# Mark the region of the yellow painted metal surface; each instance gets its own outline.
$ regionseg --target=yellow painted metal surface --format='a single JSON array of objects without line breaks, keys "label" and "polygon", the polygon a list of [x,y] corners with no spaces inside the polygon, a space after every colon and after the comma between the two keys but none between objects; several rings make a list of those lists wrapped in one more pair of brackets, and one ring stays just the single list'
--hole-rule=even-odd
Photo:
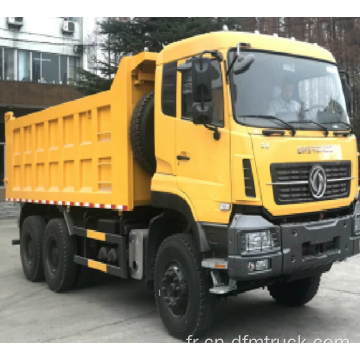
[{"label": "yellow painted metal surface", "polygon": [[107,266],[106,264],[95,261],[88,259],[88,267],[91,268],[98,270],[99,270],[106,273],[107,271]]},{"label": "yellow painted metal surface", "polygon": [[221,31],[200,35],[171,44],[164,49],[159,55],[157,64],[161,64],[170,62],[198,54],[204,50],[209,50],[218,49],[216,50],[235,48],[239,42],[251,44],[251,48],[275,52],[280,52],[297,55],[304,56],[330,61],[335,63],[335,59],[329,51],[319,46],[304,42],[268,35],[240,32]]},{"label": "yellow painted metal surface", "polygon": [[106,234],[104,233],[99,232],[92,230],[87,230],[87,233],[86,237],[94,239],[101,241],[105,241],[106,237]]},{"label": "yellow painted metal surface", "polygon": [[154,88],[155,63],[157,55],[152,53],[143,53],[136,56],[122,59],[111,90],[57,106],[24,117],[14,118],[11,114],[7,114],[6,123],[6,172],[7,176],[6,197],[10,198],[36,202],[50,201],[50,203],[64,202],[73,205],[101,207],[128,210],[136,206],[150,203],[150,177],[133,158],[129,136],[129,124],[133,110],[140,97]]}]

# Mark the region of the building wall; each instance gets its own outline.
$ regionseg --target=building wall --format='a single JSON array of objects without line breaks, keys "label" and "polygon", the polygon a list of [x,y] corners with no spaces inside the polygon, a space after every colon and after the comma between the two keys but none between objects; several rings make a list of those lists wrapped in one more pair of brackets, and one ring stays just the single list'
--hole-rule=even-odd
[{"label": "building wall", "polygon": [[[83,29],[82,18],[75,18],[79,21],[75,22],[75,34],[63,34],[62,29],[64,19],[59,17],[24,17],[23,24],[20,28],[9,27],[7,21],[7,17],[0,17],[0,42],[1,46],[20,49],[59,54],[75,56],[73,46],[78,45],[83,43]],[[11,40],[6,40],[3,38],[8,38]]]},{"label": "building wall", "polygon": [[83,43],[83,18],[67,18],[75,23],[75,30],[73,34],[63,33],[64,18],[56,17],[24,17],[22,27],[9,26],[7,17],[0,17],[0,202],[5,200],[5,192],[3,180],[5,176],[5,155],[4,114],[8,111],[12,111],[16,117],[22,116],[45,108],[76,99],[82,96],[77,91],[75,86],[77,77],[77,68],[86,64],[85,56],[79,49]]},{"label": "building wall", "polygon": [[23,18],[23,25],[19,27],[9,24],[7,17],[0,17],[0,80],[21,81],[28,81],[40,83],[69,84],[75,84],[77,76],[77,69],[87,63],[83,50],[83,27],[82,18],[74,18],[75,30],[73,34],[63,33],[64,18],[55,17]]}]

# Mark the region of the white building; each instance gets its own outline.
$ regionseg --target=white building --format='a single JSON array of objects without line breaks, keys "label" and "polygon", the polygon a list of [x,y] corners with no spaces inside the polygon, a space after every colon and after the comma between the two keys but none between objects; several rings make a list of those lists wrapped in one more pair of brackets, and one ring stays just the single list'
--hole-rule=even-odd
[{"label": "white building", "polygon": [[75,86],[77,79],[77,69],[87,63],[83,49],[84,32],[83,27],[83,18],[70,17],[66,18],[56,17],[0,17],[0,203],[5,197],[5,184],[3,180],[5,176],[5,139],[4,114],[8,111],[12,111],[15,116],[20,116],[81,97]]},{"label": "white building", "polygon": [[86,63],[83,58],[83,18],[75,17],[62,18],[60,17],[17,17],[13,18],[5,17],[0,17],[0,80],[27,81],[38,83],[69,84],[76,82],[76,69]]}]

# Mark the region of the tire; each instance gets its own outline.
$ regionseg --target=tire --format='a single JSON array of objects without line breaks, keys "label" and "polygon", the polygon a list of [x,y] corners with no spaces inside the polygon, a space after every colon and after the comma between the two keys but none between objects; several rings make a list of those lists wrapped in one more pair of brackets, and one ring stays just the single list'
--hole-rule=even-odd
[{"label": "tire", "polygon": [[152,176],[156,170],[156,164],[154,140],[154,92],[149,92],[142,97],[138,102],[135,108],[131,119],[130,130],[130,139],[132,148],[135,158],[144,170]]},{"label": "tire", "polygon": [[43,244],[43,262],[45,278],[50,289],[55,292],[60,292],[68,290],[73,287],[76,279],[76,272],[77,268],[74,262],[74,256],[76,253],[76,240],[69,235],[64,219],[51,219],[46,227]]},{"label": "tire", "polygon": [[211,325],[213,316],[214,296],[209,293],[209,288],[210,280],[208,274],[201,266],[201,262],[199,254],[195,246],[194,239],[190,234],[177,234],[171,236],[164,240],[159,249],[156,257],[155,266],[155,297],[158,310],[163,323],[170,334],[178,339],[185,340],[191,335],[194,337],[200,337]]},{"label": "tire", "polygon": [[42,245],[46,224],[45,220],[40,216],[29,216],[24,221],[21,228],[20,245],[20,255],[24,274],[27,280],[34,282],[40,281],[44,279],[44,274],[42,260]]},{"label": "tire", "polygon": [[74,286],[79,289],[84,288],[90,285],[94,280],[95,270],[92,269],[85,266],[79,265],[77,265],[76,276]]},{"label": "tire", "polygon": [[303,306],[314,298],[318,290],[320,284],[321,274],[288,283],[276,283],[268,286],[268,290],[275,301],[284,306],[297,307]]}]

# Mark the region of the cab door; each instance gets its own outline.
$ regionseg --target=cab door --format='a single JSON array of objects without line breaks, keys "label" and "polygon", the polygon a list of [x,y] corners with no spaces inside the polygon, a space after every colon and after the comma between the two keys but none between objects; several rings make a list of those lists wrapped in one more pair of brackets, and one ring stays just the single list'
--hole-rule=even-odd
[{"label": "cab door", "polygon": [[179,190],[184,193],[193,207],[198,221],[221,223],[227,223],[229,219],[229,211],[220,210],[220,204],[225,203],[230,204],[231,200],[230,161],[230,136],[227,112],[224,106],[224,88],[223,84],[224,74],[223,64],[214,58],[211,62],[212,76],[212,94],[215,112],[214,119],[221,135],[219,140],[214,140],[214,132],[201,125],[194,125],[192,121],[192,72],[188,71],[182,74],[178,72],[177,100],[178,105],[176,123],[176,168],[177,182]]}]

